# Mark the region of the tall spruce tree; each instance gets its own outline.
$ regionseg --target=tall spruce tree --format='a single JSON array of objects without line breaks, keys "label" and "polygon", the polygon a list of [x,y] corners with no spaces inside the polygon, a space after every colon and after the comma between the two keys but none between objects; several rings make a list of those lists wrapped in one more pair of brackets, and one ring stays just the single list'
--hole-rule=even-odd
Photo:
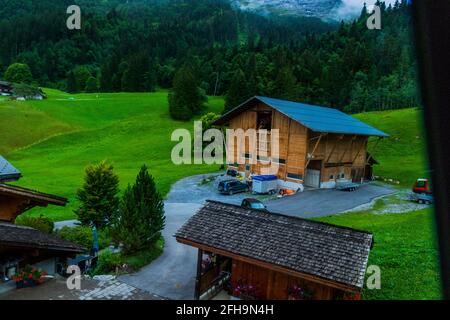
[{"label": "tall spruce tree", "polygon": [[235,73],[232,79],[228,92],[226,96],[225,107],[224,112],[227,112],[238,106],[245,101],[250,98],[253,94],[250,89],[244,73],[240,68]]},{"label": "tall spruce tree", "polygon": [[69,93],[76,93],[78,90],[77,82],[74,73],[72,69],[71,71],[69,71],[67,75],[66,86],[66,91]]},{"label": "tall spruce tree", "polygon": [[274,83],[273,93],[272,95],[276,98],[290,100],[296,100],[299,95],[298,93],[297,80],[294,75],[291,67],[283,67],[279,72],[276,79]]},{"label": "tall spruce tree", "polygon": [[103,228],[109,224],[113,215],[118,211],[119,199],[118,195],[119,189],[119,178],[114,172],[113,166],[105,161],[101,161],[98,165],[91,165],[86,168],[85,182],[82,187],[77,192],[77,198],[80,203],[79,208],[75,212],[80,222],[85,225],[94,225],[99,229]]},{"label": "tall spruce tree", "polygon": [[173,87],[168,97],[170,114],[173,119],[178,120],[186,121],[191,119],[193,115],[198,114],[203,109],[203,105],[205,101],[205,98],[198,86],[194,73],[191,69],[192,68],[184,66],[176,74],[174,78]]},{"label": "tall spruce tree", "polygon": [[121,201],[120,207],[113,221],[112,228],[113,236],[117,242],[123,243],[125,254],[133,253],[151,246],[161,237],[161,232],[165,226],[164,205],[162,197],[157,190],[153,177],[149,175],[147,167],[144,165],[137,176],[135,184],[127,188]]}]

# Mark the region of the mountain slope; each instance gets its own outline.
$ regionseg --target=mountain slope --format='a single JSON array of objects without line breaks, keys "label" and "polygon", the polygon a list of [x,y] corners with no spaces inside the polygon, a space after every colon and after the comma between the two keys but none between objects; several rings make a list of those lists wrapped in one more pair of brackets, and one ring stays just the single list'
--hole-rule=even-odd
[{"label": "mountain slope", "polygon": [[233,4],[242,10],[246,10],[263,14],[293,15],[310,16],[325,18],[331,17],[331,13],[338,9],[342,4],[342,0],[232,0]]}]

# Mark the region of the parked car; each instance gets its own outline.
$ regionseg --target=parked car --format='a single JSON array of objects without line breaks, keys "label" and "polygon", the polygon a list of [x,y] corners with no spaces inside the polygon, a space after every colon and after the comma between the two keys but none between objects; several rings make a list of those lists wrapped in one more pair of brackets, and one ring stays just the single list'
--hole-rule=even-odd
[{"label": "parked car", "polygon": [[240,173],[236,170],[234,169],[231,169],[227,170],[226,176],[227,175],[233,177],[237,177],[239,174]]},{"label": "parked car", "polygon": [[267,207],[260,201],[256,199],[252,198],[246,198],[248,199],[244,199],[241,204],[241,207],[251,209],[265,211],[267,211]]},{"label": "parked car", "polygon": [[417,194],[432,194],[432,189],[431,184],[428,179],[420,178],[419,180],[418,178],[414,185],[412,191]]},{"label": "parked car", "polygon": [[249,191],[249,187],[246,183],[236,180],[224,180],[226,181],[221,181],[218,186],[218,191],[222,194],[226,194],[231,195],[237,193],[243,192],[247,192]]}]

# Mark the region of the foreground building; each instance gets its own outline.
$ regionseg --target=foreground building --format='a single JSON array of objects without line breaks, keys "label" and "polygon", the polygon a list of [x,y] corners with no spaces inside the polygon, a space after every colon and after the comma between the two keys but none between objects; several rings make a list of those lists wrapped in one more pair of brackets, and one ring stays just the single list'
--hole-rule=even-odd
[{"label": "foreground building", "polygon": [[[268,156],[261,156],[260,150],[254,150],[253,155],[246,141],[245,154],[237,154],[237,148],[235,142],[234,159],[229,160],[229,168],[237,170],[245,177],[262,174],[262,168],[269,167],[272,162],[279,165],[278,172],[269,173],[278,176],[279,186],[295,188],[304,185],[317,188],[334,188],[337,181],[348,181],[359,182],[371,178],[372,166],[376,162],[367,151],[369,137],[386,138],[387,134],[335,109],[263,97],[256,96],[232,110],[216,121],[215,125],[229,125],[230,129],[257,130],[264,129],[268,131],[267,141],[271,141],[270,130],[279,129],[279,157],[275,158],[270,155],[270,146]],[[237,159],[245,159],[245,165]],[[228,143],[228,153],[232,145]],[[257,146],[265,145],[258,141]]]},{"label": "foreground building", "polygon": [[18,180],[21,176],[20,172],[15,168],[4,158],[0,156],[0,293],[3,285],[11,281],[12,276],[20,269],[27,265],[31,265],[46,272],[51,275],[56,274],[58,263],[64,264],[66,259],[84,251],[82,247],[55,236],[46,234],[33,228],[17,225],[14,223],[17,216],[34,207],[38,206],[45,207],[49,205],[65,206],[68,199],[24,188],[10,185],[6,183]]},{"label": "foreground building", "polygon": [[366,232],[269,212],[258,211],[224,203],[209,201],[175,235],[178,242],[198,248],[198,262],[195,295],[195,299],[210,299],[218,296],[223,298],[229,295],[243,299],[278,299],[282,300],[293,299],[297,300],[310,299],[318,300],[339,299],[360,299],[360,293],[362,289],[369,255],[373,242],[373,235]]}]

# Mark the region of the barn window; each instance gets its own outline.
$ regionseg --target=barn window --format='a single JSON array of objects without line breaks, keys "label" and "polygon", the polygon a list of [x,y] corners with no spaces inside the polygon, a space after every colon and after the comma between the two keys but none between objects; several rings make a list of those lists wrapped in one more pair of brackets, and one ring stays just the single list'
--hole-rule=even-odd
[{"label": "barn window", "polygon": [[243,155],[245,159],[252,159],[252,155],[250,153],[246,153]]},{"label": "barn window", "polygon": [[287,173],[287,178],[293,179],[296,180],[303,180],[303,175],[301,174]]},{"label": "barn window", "polygon": [[245,168],[246,171],[250,171],[251,170],[251,166],[250,165],[246,165]]},{"label": "barn window", "polygon": [[270,158],[265,156],[259,156],[257,157],[258,161],[265,162],[270,162]]},{"label": "barn window", "polygon": [[272,112],[268,111],[261,111],[257,113],[257,129],[260,129],[271,130],[272,118]]},{"label": "barn window", "polygon": [[332,175],[334,174],[330,175],[329,179],[332,180],[334,179],[334,175]]},{"label": "barn window", "polygon": [[272,157],[272,162],[275,163],[280,164],[284,164],[282,165],[286,164],[286,160],[285,159],[273,158]]}]

